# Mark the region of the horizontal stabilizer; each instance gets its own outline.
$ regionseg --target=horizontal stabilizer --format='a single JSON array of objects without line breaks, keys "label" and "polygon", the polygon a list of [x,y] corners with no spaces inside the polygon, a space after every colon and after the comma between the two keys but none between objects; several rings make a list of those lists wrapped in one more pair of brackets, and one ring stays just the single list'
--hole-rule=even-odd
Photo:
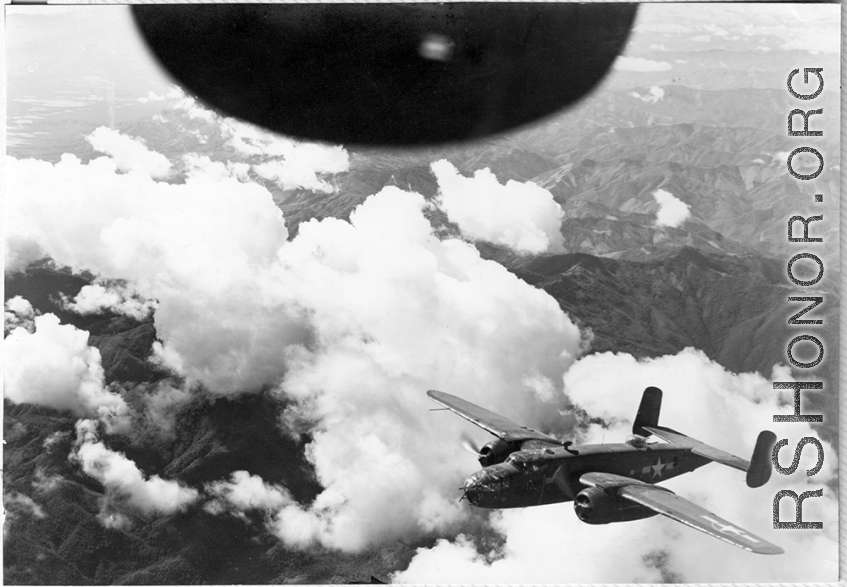
[{"label": "horizontal stabilizer", "polygon": [[690,448],[691,452],[708,459],[742,471],[748,471],[751,462],[711,446],[693,438],[688,436],[664,427],[646,427],[645,430],[666,441],[684,447]]}]

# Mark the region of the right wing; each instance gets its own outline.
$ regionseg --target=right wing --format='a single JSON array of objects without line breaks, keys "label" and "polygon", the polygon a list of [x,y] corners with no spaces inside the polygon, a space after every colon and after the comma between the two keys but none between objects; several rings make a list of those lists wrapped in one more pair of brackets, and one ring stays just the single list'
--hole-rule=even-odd
[{"label": "right wing", "polygon": [[508,442],[527,440],[539,440],[561,445],[562,442],[543,433],[518,424],[506,418],[453,395],[435,390],[428,390],[427,395],[436,402],[501,439]]},{"label": "right wing", "polygon": [[618,475],[603,473],[585,473],[580,478],[580,483],[614,491],[620,497],[648,508],[700,531],[748,551],[761,554],[783,554],[783,549],[736,526],[705,509],[673,493],[667,489]]}]

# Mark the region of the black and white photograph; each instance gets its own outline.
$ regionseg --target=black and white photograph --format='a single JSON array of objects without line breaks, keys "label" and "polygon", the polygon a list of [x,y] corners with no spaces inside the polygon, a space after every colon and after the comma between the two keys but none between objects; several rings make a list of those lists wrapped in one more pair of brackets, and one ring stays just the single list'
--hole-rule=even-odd
[{"label": "black and white photograph", "polygon": [[839,579],[839,406],[841,7],[838,3],[568,3],[418,3],[5,5],[5,156],[1,168],[4,261],[3,580],[4,585],[836,583]]}]

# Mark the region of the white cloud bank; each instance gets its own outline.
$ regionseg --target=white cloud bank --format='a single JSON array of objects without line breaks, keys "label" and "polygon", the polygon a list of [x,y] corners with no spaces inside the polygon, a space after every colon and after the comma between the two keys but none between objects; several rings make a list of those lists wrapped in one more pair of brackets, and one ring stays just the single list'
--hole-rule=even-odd
[{"label": "white cloud bank", "polygon": [[663,189],[658,189],[653,195],[655,200],[659,206],[656,216],[656,226],[677,228],[683,224],[690,216],[690,206]]},{"label": "white cloud bank", "polygon": [[636,92],[632,91],[630,95],[635,98],[643,101],[647,103],[656,103],[664,99],[665,94],[664,90],[658,86],[653,86],[649,88],[649,93],[642,96]]},{"label": "white cloud bank", "polygon": [[88,332],[80,330],[71,325],[61,325],[54,314],[46,314],[34,318],[35,332],[30,332],[23,328],[14,329],[3,341],[5,385],[5,397],[16,403],[30,403],[71,411],[78,416],[95,416],[116,424],[127,416],[127,406],[120,396],[109,392],[104,385],[104,377],[99,350],[88,345]]},{"label": "white cloud bank", "polygon": [[34,320],[35,312],[29,301],[19,296],[14,296],[6,301],[4,305],[4,335],[19,327],[31,333],[35,330]]},{"label": "white cloud bank", "polygon": [[125,512],[129,511],[145,517],[174,513],[185,509],[199,498],[199,492],[174,481],[165,480],[156,475],[147,478],[138,468],[134,462],[121,453],[115,452],[105,446],[97,434],[97,423],[92,420],[79,420],[76,425],[77,441],[70,458],[81,465],[83,472],[101,482],[105,489],[105,495],[101,502],[100,521],[109,527],[124,528],[131,523]]},{"label": "white cloud bank", "polygon": [[[60,264],[89,269],[104,279],[127,280],[141,297],[159,301],[155,313],[159,360],[214,395],[236,394],[273,387],[293,403],[285,421],[304,424],[314,439],[307,450],[324,490],[312,505],[286,505],[270,517],[273,531],[291,545],[319,545],[354,551],[382,541],[453,529],[470,515],[455,499],[455,481],[474,470],[459,443],[461,422],[432,415],[426,389],[439,387],[512,414],[531,425],[561,424],[553,403],[542,403],[541,398],[561,397],[562,374],[580,350],[580,333],[549,295],[526,284],[498,264],[483,259],[472,245],[459,240],[437,240],[424,214],[427,203],[421,195],[389,187],[370,197],[345,221],[332,218],[301,224],[297,238],[289,242],[282,216],[269,193],[259,186],[200,169],[182,184],[159,183],[138,173],[121,174],[111,160],[102,157],[86,165],[67,155],[57,164],[9,159],[9,183],[30,196],[9,202],[17,237],[33,241]],[[80,452],[110,459],[103,446]],[[117,515],[103,521],[118,527],[129,522]]]},{"label": "white cloud bank", "polygon": [[139,171],[154,178],[163,178],[168,176],[171,171],[171,163],[165,156],[149,149],[140,141],[107,127],[99,127],[86,138],[95,150],[110,156],[119,170],[127,172],[134,171]]},{"label": "white cloud bank", "polygon": [[131,288],[124,286],[105,286],[101,284],[95,283],[82,287],[73,300],[65,300],[64,307],[69,310],[83,315],[101,313],[107,310],[132,317],[138,320],[146,319],[156,306],[155,300],[142,300],[137,298]]},{"label": "white cloud bank", "polygon": [[430,165],[438,181],[439,193],[436,203],[460,229],[468,237],[509,247],[519,253],[538,254],[548,252],[563,252],[563,238],[560,231],[563,211],[550,192],[531,182],[517,182],[511,179],[503,186],[489,169],[478,170],[473,177],[463,177],[452,164],[444,159]]},{"label": "white cloud bank", "polygon": [[214,499],[205,504],[204,509],[210,513],[217,514],[228,512],[237,514],[253,510],[258,510],[268,512],[279,509],[295,502],[285,487],[267,483],[258,475],[250,475],[247,471],[241,470],[232,473],[230,481],[217,481],[206,485],[206,493]]},{"label": "white cloud bank", "polygon": [[284,189],[301,188],[326,193],[333,193],[337,189],[326,177],[349,169],[349,155],[343,147],[323,144],[301,142],[236,119],[222,116],[204,107],[177,87],[173,87],[166,96],[172,103],[173,108],[186,112],[190,118],[204,120],[217,126],[217,133],[224,137],[228,146],[242,156],[253,158],[249,166],[260,177],[277,183]]}]

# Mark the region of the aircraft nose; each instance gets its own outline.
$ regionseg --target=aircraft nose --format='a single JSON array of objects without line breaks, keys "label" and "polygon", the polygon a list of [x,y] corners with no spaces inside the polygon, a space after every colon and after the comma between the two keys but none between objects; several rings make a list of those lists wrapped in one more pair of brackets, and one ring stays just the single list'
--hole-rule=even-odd
[{"label": "aircraft nose", "polygon": [[463,486],[463,497],[467,499],[471,504],[476,505],[478,504],[489,480],[490,475],[488,475],[486,471],[482,470],[474,474],[466,480]]}]

